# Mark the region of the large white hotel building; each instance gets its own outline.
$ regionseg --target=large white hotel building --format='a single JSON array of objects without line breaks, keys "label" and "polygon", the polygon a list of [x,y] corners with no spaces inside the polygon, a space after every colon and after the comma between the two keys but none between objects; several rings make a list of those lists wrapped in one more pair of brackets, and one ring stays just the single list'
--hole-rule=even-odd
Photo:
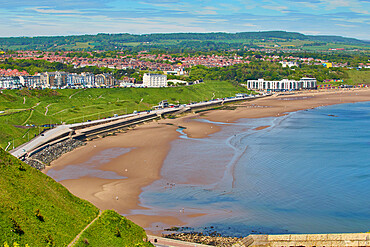
[{"label": "large white hotel building", "polygon": [[154,74],[146,73],[143,76],[143,86],[148,87],[167,87],[167,75],[158,74]]},{"label": "large white hotel building", "polygon": [[257,90],[278,91],[300,90],[303,89],[316,89],[317,87],[317,82],[315,78],[302,78],[298,81],[294,80],[284,79],[280,81],[265,81],[264,79],[252,80],[248,80],[247,83],[247,87],[248,89]]}]

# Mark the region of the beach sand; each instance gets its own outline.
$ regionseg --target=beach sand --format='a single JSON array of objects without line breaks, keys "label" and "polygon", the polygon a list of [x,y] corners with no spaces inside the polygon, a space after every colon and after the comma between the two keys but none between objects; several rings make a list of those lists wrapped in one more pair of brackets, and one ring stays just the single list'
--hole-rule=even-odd
[{"label": "beach sand", "polygon": [[[113,209],[145,228],[157,229],[150,234],[160,234],[164,228],[183,225],[190,219],[203,215],[192,212],[164,212],[160,215],[150,216],[141,214],[137,216],[131,212],[135,209],[142,209],[139,196],[145,186],[149,185],[160,178],[161,167],[171,147],[171,142],[181,135],[176,130],[180,127],[184,127],[184,132],[191,138],[204,138],[220,130],[221,126],[203,122],[194,121],[194,119],[204,118],[216,122],[234,122],[241,118],[259,118],[284,115],[285,113],[322,106],[344,103],[350,103],[364,101],[370,101],[370,90],[366,89],[357,90],[316,91],[269,97],[238,103],[236,110],[216,110],[194,114],[188,114],[183,117],[175,119],[164,119],[140,125],[126,132],[104,138],[92,140],[84,146],[64,155],[56,161],[52,162],[51,166],[44,170],[45,174],[51,169],[56,171],[60,170],[71,164],[80,164],[87,161],[93,156],[104,150],[117,147],[132,149],[130,151],[97,168],[103,171],[111,171],[128,179],[105,179],[87,176],[76,179],[67,179],[60,182],[75,195],[89,201],[101,209]],[[261,126],[254,129],[259,131],[269,126]]]},{"label": "beach sand", "polygon": [[351,103],[365,101],[370,101],[370,89],[363,89],[361,90],[347,90],[319,91],[301,92],[290,95],[281,95],[279,96],[275,95],[265,98],[258,99],[239,104],[236,105],[240,106],[235,110],[229,111],[225,110],[219,111],[211,111],[206,113],[206,118],[212,121],[233,122],[241,118],[259,118],[276,116],[276,117],[284,115],[286,113],[323,106],[346,103]]}]

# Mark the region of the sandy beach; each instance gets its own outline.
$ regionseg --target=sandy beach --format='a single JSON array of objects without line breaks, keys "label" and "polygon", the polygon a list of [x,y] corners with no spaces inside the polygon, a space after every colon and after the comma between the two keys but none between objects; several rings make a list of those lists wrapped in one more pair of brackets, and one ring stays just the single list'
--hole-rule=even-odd
[{"label": "sandy beach", "polygon": [[[127,178],[123,179],[110,179],[86,176],[75,179],[65,179],[60,182],[75,195],[89,201],[101,209],[113,209],[120,213],[125,215],[136,223],[145,228],[156,226],[158,230],[150,233],[159,234],[163,228],[182,225],[192,218],[202,216],[195,212],[165,212],[160,215],[149,216],[141,214],[133,214],[131,210],[144,209],[140,204],[140,194],[144,188],[160,178],[161,167],[171,147],[171,142],[179,138],[178,128],[182,127],[189,138],[204,138],[221,130],[220,125],[196,121],[201,118],[216,122],[234,122],[241,118],[249,118],[278,117],[290,112],[329,105],[365,101],[370,101],[370,89],[356,89],[355,90],[317,91],[297,93],[289,95],[276,95],[264,98],[238,103],[236,109],[224,110],[216,110],[194,114],[188,114],[183,117],[175,119],[164,119],[140,125],[123,133],[119,133],[114,136],[98,139],[88,142],[86,146],[80,147],[56,160],[43,172],[46,173],[52,169],[56,171],[61,170],[70,165],[82,164],[95,155],[107,149],[122,148],[130,149],[129,151],[96,168],[102,171],[108,171]],[[255,127],[256,132],[270,126]],[[199,180],[196,175],[193,180]]]}]

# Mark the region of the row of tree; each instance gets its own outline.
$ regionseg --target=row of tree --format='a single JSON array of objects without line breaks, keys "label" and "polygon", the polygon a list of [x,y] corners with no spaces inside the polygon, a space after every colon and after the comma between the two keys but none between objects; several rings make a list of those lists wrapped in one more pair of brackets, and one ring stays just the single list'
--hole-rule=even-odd
[{"label": "row of tree", "polygon": [[[81,50],[85,49],[92,50],[125,50],[136,51],[145,47],[145,49],[172,49],[176,50],[205,51],[217,49],[229,49],[240,48],[251,45],[256,42],[265,42],[302,40],[323,43],[340,43],[354,45],[369,45],[369,42],[337,36],[311,36],[293,32],[275,31],[268,31],[264,32],[221,33],[180,33],[158,34],[150,34],[136,35],[124,33],[122,34],[107,34],[87,35],[65,36],[20,37],[0,38],[0,47],[4,49],[53,50]],[[129,46],[127,43],[137,43],[138,45]]]}]

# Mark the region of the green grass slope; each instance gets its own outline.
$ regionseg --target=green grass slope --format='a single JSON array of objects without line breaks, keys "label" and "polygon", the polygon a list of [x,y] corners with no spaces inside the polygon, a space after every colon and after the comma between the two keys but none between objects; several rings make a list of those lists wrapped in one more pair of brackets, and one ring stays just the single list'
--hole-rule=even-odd
[{"label": "green grass slope", "polygon": [[99,219],[92,224],[80,237],[78,241],[75,246],[130,246],[153,246],[148,242],[144,242],[141,240],[146,239],[146,235],[143,229],[138,226],[134,224],[130,221],[111,210],[108,210],[103,212]]},{"label": "green grass slope", "polygon": [[150,109],[153,105],[157,105],[162,100],[167,99],[171,103],[188,103],[194,101],[202,101],[216,98],[233,96],[237,93],[242,92],[248,92],[245,88],[235,86],[229,82],[221,81],[208,81],[205,83],[183,87],[155,88],[124,88],[98,89],[100,88],[72,90],[74,89],[52,90],[4,90],[0,95],[0,111],[4,111],[0,116],[0,146],[5,149],[10,142],[11,144],[8,150],[12,149],[14,139],[15,147],[33,138],[43,128],[20,128],[19,125],[33,125],[38,126],[46,124],[64,122],[69,123],[80,122],[88,120],[93,120],[119,114],[132,113],[134,110],[139,111]]},{"label": "green grass slope", "polygon": [[[27,243],[30,246],[66,246],[73,240],[80,231],[98,215],[99,210],[90,203],[71,194],[67,189],[44,174],[20,161],[0,148],[0,246],[11,245],[17,243],[24,247]],[[121,242],[117,241],[108,246],[125,246],[127,236],[131,234],[128,241],[131,242],[142,243],[145,236],[144,231],[139,227],[128,221],[123,217],[114,212],[108,212],[103,214],[100,230],[106,234],[113,229],[119,228],[122,233]],[[89,245],[92,246],[105,246],[98,244],[101,239],[96,233],[89,240],[97,245]],[[114,221],[110,222],[113,217]]]},{"label": "green grass slope", "polygon": [[347,74],[348,72],[349,77],[345,82],[349,84],[370,84],[370,70],[348,70]]}]

